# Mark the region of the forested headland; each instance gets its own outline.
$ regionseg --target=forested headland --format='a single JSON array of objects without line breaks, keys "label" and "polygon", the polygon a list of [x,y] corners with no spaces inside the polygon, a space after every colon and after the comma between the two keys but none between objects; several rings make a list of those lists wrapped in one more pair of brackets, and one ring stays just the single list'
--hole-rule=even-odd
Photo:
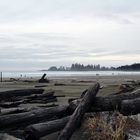
[{"label": "forested headland", "polygon": [[125,65],[117,67],[110,67],[102,66],[99,64],[95,65],[91,64],[86,65],[78,63],[74,63],[76,64],[73,64],[69,67],[61,66],[59,67],[55,66],[51,66],[49,69],[43,70],[40,71],[110,71],[114,70],[121,71],[140,71],[140,63],[136,63],[129,65]]}]

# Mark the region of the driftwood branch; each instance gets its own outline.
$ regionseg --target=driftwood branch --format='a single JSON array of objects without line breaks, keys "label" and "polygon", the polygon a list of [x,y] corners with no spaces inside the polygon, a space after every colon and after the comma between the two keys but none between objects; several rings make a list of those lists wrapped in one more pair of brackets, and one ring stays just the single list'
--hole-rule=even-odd
[{"label": "driftwood branch", "polygon": [[76,128],[80,126],[82,120],[85,113],[88,109],[89,108],[90,108],[92,103],[94,102],[95,98],[96,95],[100,87],[99,83],[96,83],[96,84],[88,89],[87,94],[86,92],[80,103],[72,115],[70,119],[65,127],[61,133],[58,137],[57,140],[69,140]]}]

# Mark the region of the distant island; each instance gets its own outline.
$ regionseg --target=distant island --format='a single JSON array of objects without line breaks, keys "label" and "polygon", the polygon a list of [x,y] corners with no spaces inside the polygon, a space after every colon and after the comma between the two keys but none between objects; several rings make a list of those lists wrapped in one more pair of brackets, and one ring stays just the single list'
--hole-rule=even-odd
[{"label": "distant island", "polygon": [[43,71],[109,71],[113,70],[124,71],[140,71],[140,63],[135,63],[131,65],[127,65],[121,66],[114,68],[116,67],[109,67],[101,66],[100,64],[96,65],[89,64],[87,65],[82,64],[78,63],[74,63],[76,64],[72,64],[71,67],[67,67],[61,66],[60,67],[52,66],[48,69],[46,70],[40,70]]}]

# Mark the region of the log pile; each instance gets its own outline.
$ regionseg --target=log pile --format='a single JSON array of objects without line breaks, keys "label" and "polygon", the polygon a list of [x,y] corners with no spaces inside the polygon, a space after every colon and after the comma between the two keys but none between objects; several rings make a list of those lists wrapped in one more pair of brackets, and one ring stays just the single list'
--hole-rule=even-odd
[{"label": "log pile", "polygon": [[0,92],[0,107],[6,108],[17,107],[22,104],[33,103],[45,104],[55,102],[57,101],[57,97],[64,97],[64,95],[56,96],[53,94],[56,92],[52,91],[49,91],[45,93],[43,93],[44,91],[44,89],[41,89],[35,88],[33,89],[27,89],[15,90]]},{"label": "log pile", "polygon": [[[44,108],[42,104],[42,106],[35,108],[31,108],[29,109],[18,106],[13,108],[5,108],[1,109],[0,114],[0,132],[3,132],[14,135],[16,137],[20,137],[16,134],[12,133],[21,129],[20,138],[26,140],[39,140],[40,138],[52,133],[59,131],[61,131],[57,139],[58,140],[69,140],[73,134],[76,129],[79,128],[83,121],[84,116],[88,113],[110,111],[114,111],[118,110],[121,114],[126,115],[134,115],[140,113],[140,88],[134,91],[128,90],[124,90],[124,93],[120,94],[114,94],[109,96],[103,97],[95,97],[100,89],[100,83],[96,83],[84,91],[79,98],[69,100],[68,105],[58,106],[54,105],[54,106],[48,108],[46,103],[51,102],[58,97],[65,97],[63,96],[55,96],[53,91],[46,93],[41,93],[44,91],[40,89],[35,90],[35,92],[29,93],[31,92],[25,93],[21,92],[21,96],[16,94],[20,91],[13,92],[15,91],[10,91],[10,93],[6,92],[4,97],[4,93],[0,93],[0,97],[2,97],[0,100],[0,105],[10,101],[5,97],[9,97],[15,104],[22,103],[26,104],[29,103],[44,103]],[[13,106],[10,103],[9,106]]]}]

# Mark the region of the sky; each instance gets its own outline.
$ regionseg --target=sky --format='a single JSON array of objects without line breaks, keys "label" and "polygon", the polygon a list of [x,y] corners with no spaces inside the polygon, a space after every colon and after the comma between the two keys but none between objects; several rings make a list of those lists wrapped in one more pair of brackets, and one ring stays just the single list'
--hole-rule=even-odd
[{"label": "sky", "polygon": [[140,63],[140,0],[11,0],[0,0],[0,70],[35,70],[46,69],[53,65],[60,66],[62,65],[69,66],[73,63],[94,64],[100,64],[103,66],[116,66],[135,63]]}]

